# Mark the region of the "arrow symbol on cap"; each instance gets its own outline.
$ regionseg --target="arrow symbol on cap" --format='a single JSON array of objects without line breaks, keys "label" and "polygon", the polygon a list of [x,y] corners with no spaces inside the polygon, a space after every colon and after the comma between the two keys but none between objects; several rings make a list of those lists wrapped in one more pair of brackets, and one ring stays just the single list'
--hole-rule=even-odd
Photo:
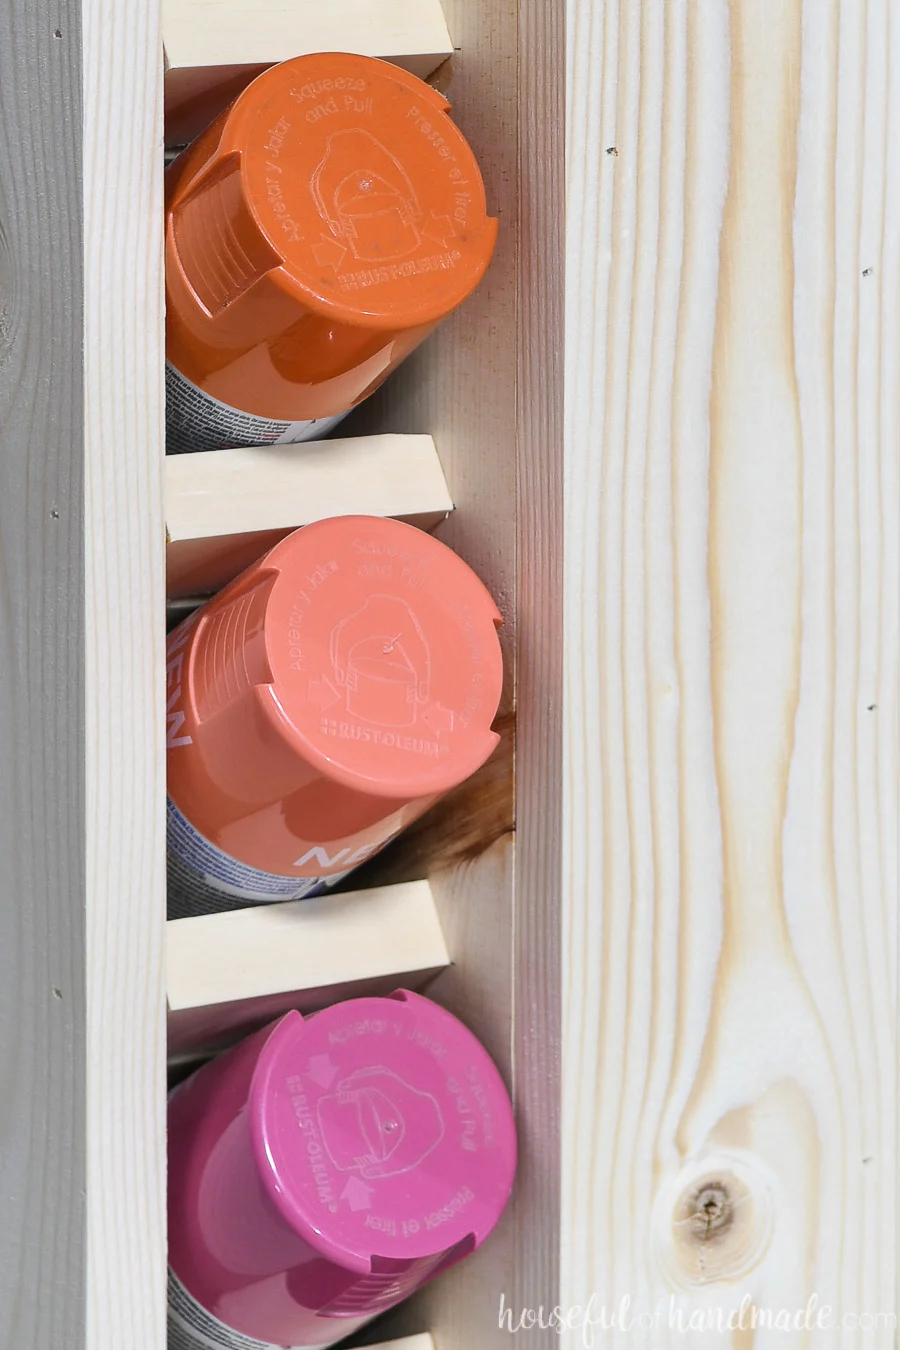
[{"label": "arrow symbol on cap", "polygon": [[371,1208],[371,1198],[375,1191],[356,1177],[351,1177],[348,1181],[340,1195],[340,1200],[346,1200],[351,1210],[355,1212],[361,1210]]},{"label": "arrow symbol on cap", "polygon": [[320,680],[310,679],[308,686],[308,698],[310,702],[317,706],[323,711],[340,700],[341,694],[333,685],[327,677],[323,676]]},{"label": "arrow symbol on cap", "polygon": [[423,227],[422,232],[446,249],[448,241],[456,237],[456,230],[449,216],[445,215],[439,216],[433,212],[430,221]]},{"label": "arrow symbol on cap", "polygon": [[335,240],[321,233],[319,243],[314,246],[312,251],[318,265],[322,267],[331,267],[336,273],[345,255],[347,250]]},{"label": "arrow symbol on cap", "polygon": [[454,713],[450,710],[445,708],[439,703],[433,703],[427,707],[422,715],[425,721],[438,737],[442,731],[452,731],[454,726]]},{"label": "arrow symbol on cap", "polygon": [[318,1055],[311,1057],[307,1070],[307,1076],[323,1087],[327,1088],[332,1084],[339,1071],[328,1055]]}]

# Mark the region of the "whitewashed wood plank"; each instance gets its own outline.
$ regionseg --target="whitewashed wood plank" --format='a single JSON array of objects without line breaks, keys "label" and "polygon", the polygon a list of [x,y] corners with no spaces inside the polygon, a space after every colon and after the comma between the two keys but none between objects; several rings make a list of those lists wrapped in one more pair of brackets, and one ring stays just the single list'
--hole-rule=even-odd
[{"label": "whitewashed wood plank", "polygon": [[[562,1303],[619,1307],[624,1296],[655,1325],[611,1325],[608,1346],[890,1345],[896,1281],[897,369],[897,148],[898,25],[887,3],[588,4],[570,0],[569,220],[567,255],[567,738]],[[806,1308],[813,1296],[852,1321],[820,1339],[767,1326],[702,1333],[697,1322],[736,1310],[745,1296],[770,1317]]]},{"label": "whitewashed wood plank", "polygon": [[[88,1301],[85,1346],[93,1350],[161,1350],[165,1342],[165,1082],[164,945],[163,579],[162,108],[161,43],[157,5],[128,0],[113,6],[97,0],[84,0],[85,500],[85,567],[87,946],[87,1218]],[[70,1327],[40,1345],[71,1343]],[[55,1278],[45,1263],[45,1285]]]}]

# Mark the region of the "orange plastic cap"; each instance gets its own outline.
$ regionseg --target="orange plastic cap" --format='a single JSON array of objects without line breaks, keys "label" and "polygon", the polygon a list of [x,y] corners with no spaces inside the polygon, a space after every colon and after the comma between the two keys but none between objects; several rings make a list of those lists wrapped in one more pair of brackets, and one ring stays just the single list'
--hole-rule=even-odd
[{"label": "orange plastic cap", "polygon": [[394,520],[344,516],[311,524],[287,537],[169,638],[169,785],[171,800],[202,835],[235,859],[270,872],[290,874],[295,859],[309,846],[337,840],[347,852],[379,846],[442,795],[471,775],[490,755],[499,740],[492,727],[502,688],[502,660],[497,631],[501,615],[479,578],[456,554],[428,534]]},{"label": "orange plastic cap", "polygon": [[343,517],[309,525],[272,550],[263,567],[280,573],[269,591],[265,627],[271,715],[300,755],[325,776],[355,789],[391,798],[412,798],[446,792],[472,774],[494,749],[498,738],[490,729],[501,694],[502,662],[496,628],[502,621],[495,603],[477,576],[454,552],[428,534],[395,521],[364,517]]},{"label": "orange plastic cap", "polygon": [[346,54],[318,54],[292,59],[261,74],[167,170],[166,280],[167,300],[167,356],[172,368],[208,396],[246,414],[291,422],[342,415],[368,395],[476,286],[490,263],[498,223],[487,216],[483,181],[470,147],[449,117],[445,98],[413,75],[378,59]]}]

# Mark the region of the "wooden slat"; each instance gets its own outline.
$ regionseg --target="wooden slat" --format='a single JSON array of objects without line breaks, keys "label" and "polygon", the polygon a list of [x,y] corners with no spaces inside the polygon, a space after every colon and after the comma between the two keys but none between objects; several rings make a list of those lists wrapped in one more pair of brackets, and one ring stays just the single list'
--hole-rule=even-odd
[{"label": "wooden slat", "polygon": [[[648,1346],[891,1345],[896,1280],[898,501],[898,290],[900,286],[900,24],[894,5],[772,0],[658,5],[570,0],[567,529],[567,759],[563,1304],[621,1305],[660,1318]],[[738,1308],[744,1295],[770,1316],[805,1309],[811,1297],[851,1320],[843,1332],[685,1331],[669,1319],[670,1295],[680,1298],[682,1319]],[[638,1343],[614,1327],[605,1345]]]},{"label": "wooden slat", "polygon": [[[559,1302],[560,1268],[561,1099],[563,844],[565,827],[563,765],[564,650],[563,504],[565,137],[565,7],[561,0],[518,0],[518,103],[519,107],[517,421],[517,683],[514,997],[516,1109],[520,1120],[520,1169],[513,1218],[518,1234],[510,1279],[503,1284],[506,1302],[517,1308],[555,1307]],[[526,1347],[546,1347],[547,1331],[539,1327],[517,1332],[514,1341]],[[495,1324],[499,1326],[499,1294],[495,1284]]]},{"label": "wooden slat", "polygon": [[167,595],[171,598],[215,592],[296,526],[337,515],[360,514],[395,517],[432,530],[453,508],[432,436],[387,434],[254,449],[234,449],[166,457]]},{"label": "wooden slat", "polygon": [[[164,855],[163,410],[161,75],[158,7],[143,0],[122,0],[115,6],[84,0],[84,116],[86,492],[84,524],[85,549],[87,950],[88,1310],[85,1350],[161,1350],[165,1343],[165,1152]],[[71,1326],[24,1346],[74,1345]],[[59,1282],[51,1260],[44,1261],[42,1297]],[[74,770],[68,776],[69,791],[78,792]],[[55,237],[54,211],[45,208]]]},{"label": "wooden slat", "polygon": [[399,987],[419,988],[450,962],[429,882],[421,881],[309,900],[260,906],[218,914],[170,921],[167,926],[167,982],[170,1056],[219,1046],[293,1008],[307,1012],[345,998],[386,994]]},{"label": "wooden slat", "polygon": [[268,65],[305,53],[347,51],[389,60],[425,79],[451,54],[452,46],[439,0],[302,0],[162,0],[164,45],[166,57],[166,144],[186,143],[257,74]]},{"label": "wooden slat", "polygon": [[0,359],[0,555],[0,749],[0,1196],[0,1344],[5,1348],[68,1345],[84,1350],[87,1265],[83,1228],[102,1202],[93,1187],[86,1198],[86,1128],[101,1128],[86,1088],[85,903],[84,700],[85,696],[83,516],[85,444],[82,347],[84,294],[81,126],[81,5],[64,0],[49,14],[37,0],[12,0],[0,13]]}]

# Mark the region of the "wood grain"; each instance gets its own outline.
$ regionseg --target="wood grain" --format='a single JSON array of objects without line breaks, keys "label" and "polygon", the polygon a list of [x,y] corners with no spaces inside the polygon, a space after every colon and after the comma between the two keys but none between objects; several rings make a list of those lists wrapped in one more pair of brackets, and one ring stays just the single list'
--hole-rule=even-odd
[{"label": "wood grain", "polygon": [[[520,1154],[511,1278],[503,1284],[507,1305],[553,1308],[559,1299],[560,1257],[562,967],[563,715],[564,642],[563,545],[563,418],[565,165],[565,0],[520,0],[518,7],[518,225],[519,231],[517,377],[517,670],[515,921],[514,933],[515,1089]],[[548,1333],[538,1327],[516,1333],[517,1344],[545,1347]],[[495,1286],[497,1343],[509,1336],[499,1332],[499,1295]]]},{"label": "wood grain", "polygon": [[[611,1326],[608,1346],[889,1346],[896,1285],[898,465],[898,90],[900,23],[887,2],[570,3],[566,518],[567,735],[562,1302],[618,1309],[622,1298],[656,1325]],[[764,1324],[704,1334],[699,1323],[739,1308],[743,1297],[770,1316],[806,1308],[812,1297],[849,1320],[842,1329],[788,1332]]]},{"label": "wood grain", "polygon": [[51,1345],[85,1346],[85,1308],[88,1273],[83,1234],[94,1192],[86,1200],[85,813],[83,454],[82,309],[81,5],[64,0],[50,13],[34,0],[11,0],[0,18],[0,219],[0,436],[3,445],[0,502],[0,892],[0,1345],[5,1350],[40,1350]]},{"label": "wood grain", "polygon": [[[86,679],[87,1030],[88,1214],[87,1230],[88,1290],[86,1350],[162,1350],[165,1340],[164,1116],[165,1112],[163,647],[163,520],[162,173],[161,42],[156,5],[124,0],[112,7],[97,0],[84,0],[85,420],[86,487],[84,517],[86,598],[84,616]],[[71,1325],[39,1345],[72,1345]],[[44,1263],[45,1285],[54,1278]]]}]

